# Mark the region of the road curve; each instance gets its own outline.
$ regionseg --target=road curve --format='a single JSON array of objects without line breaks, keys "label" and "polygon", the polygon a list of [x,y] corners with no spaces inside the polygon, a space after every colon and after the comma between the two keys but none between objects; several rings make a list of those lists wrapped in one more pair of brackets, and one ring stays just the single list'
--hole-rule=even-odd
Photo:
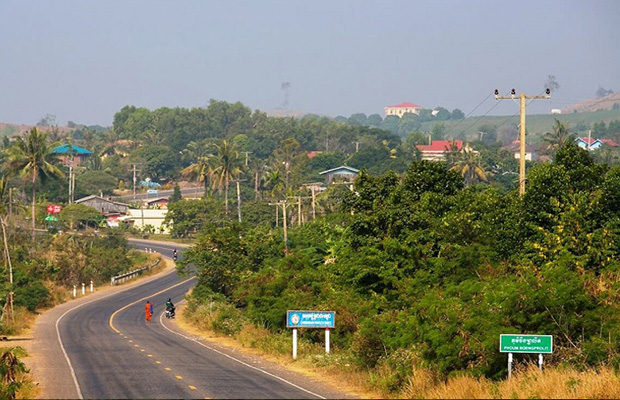
[{"label": "road curve", "polygon": [[[196,282],[192,277],[179,277],[175,270],[141,284],[99,296],[83,302],[64,304],[46,317],[47,337],[43,340],[44,346],[55,362],[42,363],[43,368],[57,368],[64,378],[45,392],[49,398],[145,399],[206,398],[343,398],[350,396],[334,391],[324,385],[253,359],[198,340],[176,331],[176,326],[162,316],[166,299],[170,297],[176,303],[182,301],[184,295]],[[168,256],[176,245],[131,240],[132,246],[140,248],[148,247]],[[154,301],[154,316],[151,322],[145,322],[144,307],[146,300]],[[50,336],[52,322],[55,329],[55,338]],[[45,330],[38,330],[45,336]]]}]

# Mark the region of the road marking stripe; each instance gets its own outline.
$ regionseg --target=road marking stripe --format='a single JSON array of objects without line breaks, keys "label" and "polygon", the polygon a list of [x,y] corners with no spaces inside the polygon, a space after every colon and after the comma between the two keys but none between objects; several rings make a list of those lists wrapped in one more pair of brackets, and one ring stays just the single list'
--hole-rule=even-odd
[{"label": "road marking stripe", "polygon": [[[84,398],[83,397],[79,383],[70,359],[67,353],[61,338],[59,324],[62,319],[69,313],[87,304],[105,299],[109,297],[123,293],[148,283],[150,280],[135,285],[133,284],[123,289],[79,304],[76,306],[66,311],[57,319],[55,324],[58,341],[69,367],[76,389],[79,400]],[[177,271],[173,270],[156,278],[164,277]],[[113,329],[114,331],[120,334],[121,332],[114,328]]]},{"label": "road marking stripe", "polygon": [[195,386],[189,385],[189,388],[192,390],[197,390]]},{"label": "road marking stripe", "polygon": [[156,364],[161,364],[161,361],[155,361]]},{"label": "road marking stripe", "polygon": [[113,321],[115,316],[120,312],[128,308],[133,305],[143,301],[149,299],[166,291],[176,287],[184,284],[196,278],[195,276],[190,278],[176,284],[168,287],[162,290],[134,301],[117,310],[110,316],[109,321],[109,325],[117,334],[121,332],[114,326]]},{"label": "road marking stripe", "polygon": [[[255,370],[279,380],[287,384],[305,392],[318,398],[322,399],[326,399],[326,398],[309,390],[295,384],[283,378],[251,365],[245,362],[209,346],[195,339],[182,334],[178,332],[174,331],[169,328],[163,323],[163,319],[164,313],[160,314],[160,322],[163,327],[170,332],[192,341],[212,351],[224,356],[245,366]],[[180,304],[185,300],[183,300],[176,304]]]},{"label": "road marking stripe", "polygon": [[182,380],[183,379],[182,376],[178,375],[176,375],[175,378],[179,380]]},{"label": "road marking stripe", "polygon": [[167,367],[163,368],[168,371],[171,371],[171,368]]},{"label": "road marking stripe", "polygon": [[140,349],[141,352],[145,352],[147,350],[143,349]]},{"label": "road marking stripe", "polygon": [[151,358],[154,356],[152,354],[148,354],[147,357]]}]

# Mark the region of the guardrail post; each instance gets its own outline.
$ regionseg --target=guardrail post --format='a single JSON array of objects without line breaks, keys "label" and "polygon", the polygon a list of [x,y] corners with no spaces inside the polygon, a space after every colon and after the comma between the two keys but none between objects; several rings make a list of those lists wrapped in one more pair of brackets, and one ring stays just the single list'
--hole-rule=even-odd
[{"label": "guardrail post", "polygon": [[73,296],[74,298],[77,297],[77,290],[76,285],[73,285]]},{"label": "guardrail post", "polygon": [[90,283],[90,292],[92,293],[94,290],[93,280],[91,280]]},{"label": "guardrail post", "polygon": [[85,283],[82,283],[82,295],[85,295]]}]

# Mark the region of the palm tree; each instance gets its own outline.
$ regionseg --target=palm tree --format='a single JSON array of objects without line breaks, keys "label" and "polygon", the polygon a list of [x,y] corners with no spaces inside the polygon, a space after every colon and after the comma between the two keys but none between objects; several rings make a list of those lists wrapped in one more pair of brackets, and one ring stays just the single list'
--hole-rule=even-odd
[{"label": "palm tree", "polygon": [[552,132],[548,132],[543,135],[543,140],[548,143],[547,148],[548,151],[552,152],[562,147],[566,143],[572,140],[574,136],[566,125],[555,119],[555,123],[552,128]]},{"label": "palm tree", "polygon": [[261,194],[262,190],[262,185],[265,181],[268,170],[264,160],[257,158],[253,158],[250,163],[249,169],[252,174],[253,178],[254,186],[255,200],[257,200]]},{"label": "palm tree", "polygon": [[236,149],[233,143],[223,139],[222,142],[214,145],[216,152],[213,159],[214,163],[213,175],[214,177],[214,185],[217,186],[219,191],[224,187],[225,193],[225,210],[227,216],[228,214],[228,200],[229,184],[230,180],[241,172],[239,165],[240,161],[239,157],[239,153]]},{"label": "palm tree", "polygon": [[7,158],[5,164],[6,169],[12,174],[18,174],[25,179],[30,181],[32,188],[32,240],[35,241],[35,225],[36,214],[35,210],[36,200],[36,186],[37,178],[44,180],[50,176],[64,177],[64,174],[60,168],[52,163],[55,156],[53,153],[54,146],[47,143],[48,134],[39,131],[36,127],[23,136],[17,137],[13,145],[7,149]]},{"label": "palm tree", "polygon": [[204,182],[205,194],[208,194],[210,189],[209,187],[212,180],[213,172],[213,157],[206,155],[197,158],[196,162],[192,163],[187,167],[181,170],[181,174],[184,178],[192,180],[196,180],[199,182]]},{"label": "palm tree", "polygon": [[453,157],[452,166],[450,170],[461,172],[466,184],[472,184],[480,182],[487,182],[488,180],[487,174],[484,170],[479,153],[472,149],[470,146],[466,145],[457,153]]},{"label": "palm tree", "polygon": [[13,271],[8,244],[8,239],[6,230],[8,223],[8,211],[10,207],[9,203],[11,200],[7,194],[8,179],[4,176],[0,177],[0,225],[2,233],[3,245],[3,257],[6,271],[7,269],[9,273],[9,287],[7,297],[2,315],[1,319],[2,321],[6,315],[8,319],[12,320],[14,315],[13,310]]}]

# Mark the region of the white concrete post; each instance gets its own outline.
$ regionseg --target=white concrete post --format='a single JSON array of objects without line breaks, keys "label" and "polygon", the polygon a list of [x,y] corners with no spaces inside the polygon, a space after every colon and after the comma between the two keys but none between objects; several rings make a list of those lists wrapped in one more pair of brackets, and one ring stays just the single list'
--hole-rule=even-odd
[{"label": "white concrete post", "polygon": [[540,371],[542,371],[543,361],[543,355],[541,354],[539,354],[539,361],[538,359],[539,367]]},{"label": "white concrete post", "polygon": [[513,355],[512,353],[508,353],[508,377],[510,380],[512,373],[512,369]]},{"label": "white concrete post", "polygon": [[73,285],[73,297],[75,298],[77,295],[77,290],[76,285]]},{"label": "white concrete post", "polygon": [[330,332],[329,328],[326,328],[325,331],[325,350],[328,355],[330,352]]},{"label": "white concrete post", "polygon": [[85,295],[85,283],[82,283],[82,295]]},{"label": "white concrete post", "polygon": [[148,252],[148,248],[145,247],[145,252],[149,253]]},{"label": "white concrete post", "polygon": [[297,357],[297,329],[293,328],[293,359],[296,359]]},{"label": "white concrete post", "polygon": [[94,290],[94,285],[92,279],[90,282],[90,292],[92,293]]}]

